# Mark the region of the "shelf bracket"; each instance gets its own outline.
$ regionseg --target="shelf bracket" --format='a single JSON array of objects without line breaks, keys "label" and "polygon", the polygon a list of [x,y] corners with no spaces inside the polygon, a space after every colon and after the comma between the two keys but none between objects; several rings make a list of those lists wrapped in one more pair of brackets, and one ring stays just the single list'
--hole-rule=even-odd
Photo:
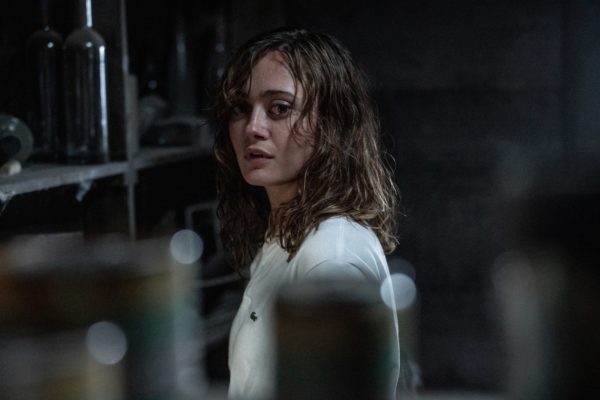
[{"label": "shelf bracket", "polygon": [[82,201],[85,196],[89,191],[92,185],[92,180],[82,180],[79,184],[78,189],[76,195],[76,199],[78,202],[82,202]]},{"label": "shelf bracket", "polygon": [[14,192],[10,191],[0,191],[0,215],[2,215],[8,204],[13,197],[14,196]]}]

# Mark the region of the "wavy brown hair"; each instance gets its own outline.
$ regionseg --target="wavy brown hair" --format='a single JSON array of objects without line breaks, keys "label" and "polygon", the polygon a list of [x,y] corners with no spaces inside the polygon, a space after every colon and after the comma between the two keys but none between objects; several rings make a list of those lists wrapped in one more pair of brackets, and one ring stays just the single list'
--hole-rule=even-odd
[{"label": "wavy brown hair", "polygon": [[[388,157],[381,152],[379,122],[369,93],[365,76],[354,62],[348,50],[335,39],[327,35],[294,28],[283,28],[260,35],[243,45],[233,57],[223,77],[217,99],[217,119],[219,123],[214,150],[217,163],[218,213],[221,224],[221,237],[226,248],[232,252],[237,269],[246,267],[266,238],[275,238],[292,258],[309,232],[318,227],[321,221],[334,215],[348,216],[357,222],[372,229],[379,239],[386,253],[392,252],[397,244],[395,229],[398,191],[394,183]],[[304,102],[300,116],[292,127],[292,134],[300,141],[302,123],[307,122],[312,132],[314,151],[298,174],[299,192],[295,198],[271,211],[265,188],[248,185],[242,177],[228,133],[228,124],[236,99],[247,97],[252,69],[263,56],[272,51],[279,52],[284,58],[297,86],[301,86],[304,92]]]}]

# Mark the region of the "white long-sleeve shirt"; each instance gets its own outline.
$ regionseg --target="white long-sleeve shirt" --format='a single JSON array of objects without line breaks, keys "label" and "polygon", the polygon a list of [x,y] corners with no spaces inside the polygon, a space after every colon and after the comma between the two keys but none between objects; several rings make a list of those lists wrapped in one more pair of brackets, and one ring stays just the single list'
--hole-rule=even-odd
[{"label": "white long-sleeve shirt", "polygon": [[[318,229],[308,235],[291,261],[287,261],[289,254],[274,241],[267,241],[258,252],[250,267],[251,277],[245,290],[242,302],[232,325],[229,344],[229,362],[230,376],[229,399],[268,399],[272,396],[275,382],[272,308],[275,302],[278,290],[283,285],[301,281],[305,279],[360,279],[381,283],[389,274],[386,258],[380,243],[373,231],[346,217],[331,217],[321,223]],[[394,389],[399,375],[399,345],[397,339],[392,347],[397,365],[392,373],[395,378],[393,383]],[[391,309],[396,336],[398,332],[397,314]]]}]

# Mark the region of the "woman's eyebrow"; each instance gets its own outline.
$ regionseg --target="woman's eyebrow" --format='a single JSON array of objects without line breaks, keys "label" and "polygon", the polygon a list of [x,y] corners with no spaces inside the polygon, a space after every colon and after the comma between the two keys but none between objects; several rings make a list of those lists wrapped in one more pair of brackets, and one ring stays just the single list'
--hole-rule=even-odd
[{"label": "woman's eyebrow", "polygon": [[269,90],[265,90],[260,93],[260,97],[264,98],[265,97],[270,97],[278,95],[284,95],[294,99],[295,95],[295,94],[285,90],[271,89]]}]

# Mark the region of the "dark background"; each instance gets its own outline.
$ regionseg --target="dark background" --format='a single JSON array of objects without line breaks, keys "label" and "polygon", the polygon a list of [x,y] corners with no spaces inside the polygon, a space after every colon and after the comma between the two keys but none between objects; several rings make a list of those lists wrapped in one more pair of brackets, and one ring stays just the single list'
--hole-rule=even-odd
[{"label": "dark background", "polygon": [[[370,78],[379,109],[386,148],[396,159],[396,179],[401,191],[405,216],[400,220],[400,245],[394,255],[413,265],[419,292],[416,358],[422,372],[423,385],[427,388],[463,388],[495,391],[503,386],[505,356],[491,276],[495,258],[503,251],[502,219],[497,217],[498,199],[515,187],[506,174],[525,173],[518,161],[540,152],[550,153],[574,163],[583,152],[600,155],[600,2],[580,0],[456,0],[385,1],[333,0],[316,2],[255,0],[205,1],[127,0],[130,70],[139,77],[139,95],[154,93],[169,98],[169,69],[172,65],[173,23],[179,5],[187,37],[190,86],[195,99],[194,110],[198,115],[210,111],[211,73],[238,44],[259,31],[284,24],[302,26],[330,33],[346,44]],[[24,42],[37,26],[31,12],[35,7],[35,1],[7,1],[0,15],[0,112],[26,118]],[[56,28],[66,37],[72,26],[69,1],[56,2]],[[224,39],[214,32],[220,17],[226,24]],[[189,176],[189,186],[209,177],[200,175]],[[213,49],[220,39],[224,45],[225,54]],[[51,205],[60,212],[60,204]]]}]

